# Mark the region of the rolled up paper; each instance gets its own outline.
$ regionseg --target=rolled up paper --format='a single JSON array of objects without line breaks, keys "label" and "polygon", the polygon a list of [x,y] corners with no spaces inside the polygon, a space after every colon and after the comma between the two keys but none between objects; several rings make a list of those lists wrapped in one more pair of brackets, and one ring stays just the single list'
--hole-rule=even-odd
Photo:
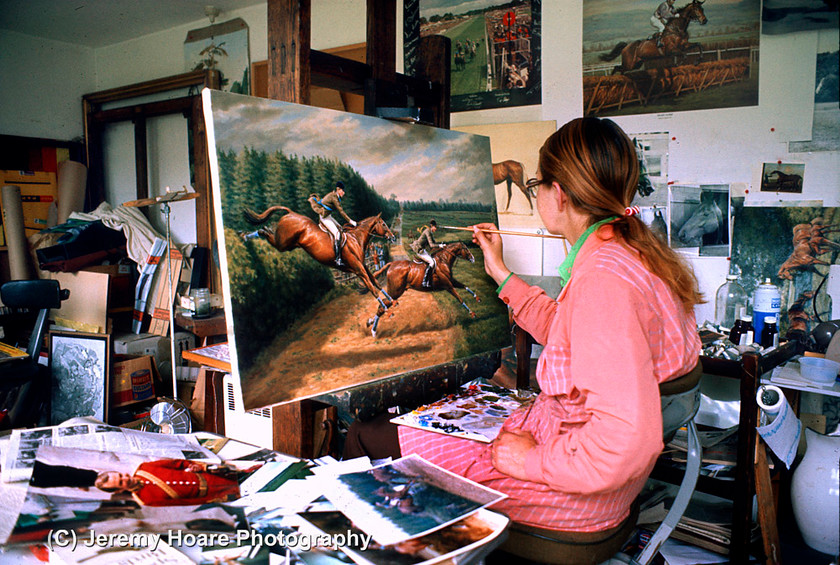
[{"label": "rolled up paper", "polygon": [[61,224],[66,222],[72,212],[83,212],[86,188],[87,168],[81,163],[73,161],[63,161],[57,167],[57,223]]},{"label": "rolled up paper", "polygon": [[20,187],[13,185],[2,186],[2,201],[3,223],[5,228],[10,268],[11,280],[29,280],[32,275],[29,259],[28,246],[25,229]]},{"label": "rolled up paper", "polygon": [[772,385],[762,385],[757,392],[756,399],[757,404],[763,413],[767,415],[768,424],[756,428],[759,434],[776,456],[790,468],[796,456],[801,434],[802,423],[797,418],[780,388]]}]

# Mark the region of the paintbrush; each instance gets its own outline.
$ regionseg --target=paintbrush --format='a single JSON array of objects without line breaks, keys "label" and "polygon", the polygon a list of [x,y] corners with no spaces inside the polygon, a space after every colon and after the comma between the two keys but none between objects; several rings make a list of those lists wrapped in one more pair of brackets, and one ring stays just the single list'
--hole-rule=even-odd
[{"label": "paintbrush", "polygon": [[[519,232],[502,230],[480,229],[480,231],[487,233],[495,233],[504,235],[525,236],[544,238],[561,239],[566,239],[564,236],[551,234],[542,234],[523,232]],[[473,232],[473,227],[469,227],[451,226],[441,225],[440,228],[447,229],[465,231]]]}]

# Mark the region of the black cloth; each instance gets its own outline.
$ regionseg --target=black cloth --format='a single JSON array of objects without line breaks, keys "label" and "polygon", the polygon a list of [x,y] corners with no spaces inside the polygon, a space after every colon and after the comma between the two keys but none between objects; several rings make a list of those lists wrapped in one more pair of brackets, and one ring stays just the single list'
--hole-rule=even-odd
[{"label": "black cloth", "polygon": [[41,488],[60,487],[93,487],[98,474],[97,471],[61,465],[49,465],[36,460],[33,469],[33,473],[30,479],[30,485]]}]

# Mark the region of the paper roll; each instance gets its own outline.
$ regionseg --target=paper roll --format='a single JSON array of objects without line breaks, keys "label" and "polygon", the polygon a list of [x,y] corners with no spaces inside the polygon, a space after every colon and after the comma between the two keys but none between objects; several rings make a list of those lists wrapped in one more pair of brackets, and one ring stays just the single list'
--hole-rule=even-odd
[{"label": "paper roll", "polygon": [[10,268],[11,280],[26,280],[31,278],[32,272],[29,265],[28,243],[26,237],[20,187],[13,185],[2,186],[2,204],[3,220],[6,236]]},{"label": "paper roll", "polygon": [[756,397],[756,401],[759,408],[769,416],[775,416],[782,410],[784,396],[782,390],[775,386],[770,385],[768,386],[761,386],[758,391]]},{"label": "paper roll", "polygon": [[87,169],[83,164],[73,161],[64,161],[58,164],[57,173],[57,223],[61,224],[66,222],[72,212],[83,212],[86,189]]},{"label": "paper roll", "polygon": [[757,404],[768,417],[769,423],[756,428],[759,434],[774,453],[789,469],[797,454],[802,428],[801,422],[797,418],[780,388],[772,385],[762,385],[757,393],[756,400]]}]

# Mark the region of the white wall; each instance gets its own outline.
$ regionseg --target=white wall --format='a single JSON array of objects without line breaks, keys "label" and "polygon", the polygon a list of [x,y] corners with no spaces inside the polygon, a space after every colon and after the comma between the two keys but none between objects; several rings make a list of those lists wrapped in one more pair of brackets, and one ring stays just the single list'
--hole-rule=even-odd
[{"label": "white wall", "polygon": [[[840,152],[787,153],[787,141],[808,139],[811,126],[817,32],[761,37],[759,106],[753,107],[620,117],[615,120],[630,133],[668,131],[675,139],[669,148],[669,178],[684,183],[736,183],[746,188],[748,205],[777,199],[776,195],[757,191],[762,163],[780,161],[806,163],[802,200],[823,200],[826,206],[840,206]],[[183,42],[188,30],[207,25],[207,19],[198,19],[193,23],[97,50],[92,55],[89,50],[26,38],[0,36],[0,67],[5,78],[10,67],[21,80],[13,97],[7,93],[5,83],[0,95],[4,110],[0,119],[0,133],[66,138],[82,135],[80,95],[87,91],[110,88],[183,72]],[[456,113],[451,118],[452,126],[546,120],[555,120],[559,125],[581,114],[583,104],[581,82],[582,0],[543,0],[543,105],[537,106]],[[365,0],[312,0],[312,47],[322,49],[365,41]],[[150,184],[153,192],[167,185],[177,188],[186,183],[186,170],[178,157],[185,154],[186,139],[169,123],[150,133],[160,154],[172,159],[150,171]],[[133,146],[116,132],[108,160],[119,165],[109,176],[109,197],[127,198],[133,182]],[[239,16],[249,24],[251,61],[267,59],[266,5],[261,5],[221,15],[221,22]],[[710,303],[698,309],[698,320],[712,319],[714,291],[724,280],[727,260],[720,258],[693,258],[693,262]],[[41,74],[53,85],[46,104],[37,101],[29,94],[38,84],[27,75],[36,62],[44,68]],[[176,240],[183,242],[194,240],[188,216],[176,218],[173,208],[173,222],[178,222]],[[44,107],[66,109],[55,123]],[[12,64],[11,50],[27,62],[20,65]],[[11,100],[12,107],[31,110],[9,113],[4,103]],[[57,89],[56,84],[71,83],[67,88]]]},{"label": "white wall", "polygon": [[85,93],[95,90],[94,55],[93,49],[61,42],[43,40],[5,30],[0,32],[0,134],[70,140],[83,136],[83,126],[81,96]]}]

